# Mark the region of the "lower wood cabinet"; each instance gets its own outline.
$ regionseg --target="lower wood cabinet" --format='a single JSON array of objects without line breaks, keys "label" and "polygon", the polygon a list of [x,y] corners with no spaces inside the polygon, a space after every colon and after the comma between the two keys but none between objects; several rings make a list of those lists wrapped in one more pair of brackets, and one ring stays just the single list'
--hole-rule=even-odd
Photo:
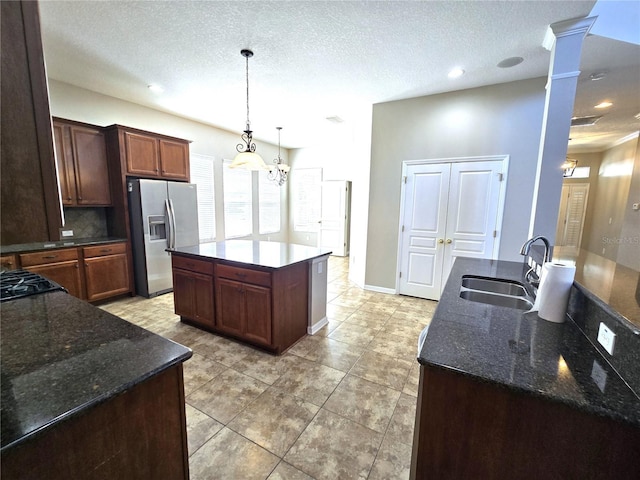
[{"label": "lower wood cabinet", "polygon": [[213,265],[209,263],[172,255],[174,302],[175,313],[205,327],[211,328],[215,327],[213,272]]},{"label": "lower wood cabinet", "polygon": [[60,249],[23,254],[19,254],[21,267],[26,270],[39,274],[57,283],[66,288],[69,293],[77,298],[86,299],[77,247],[69,249]]},{"label": "lower wood cabinet", "polygon": [[0,270],[5,271],[14,270],[18,268],[17,259],[15,255],[2,255],[0,258]]},{"label": "lower wood cabinet", "polygon": [[112,244],[87,247],[83,247],[84,269],[86,284],[86,300],[91,301],[97,301],[130,292],[131,288],[127,254],[125,243]]}]

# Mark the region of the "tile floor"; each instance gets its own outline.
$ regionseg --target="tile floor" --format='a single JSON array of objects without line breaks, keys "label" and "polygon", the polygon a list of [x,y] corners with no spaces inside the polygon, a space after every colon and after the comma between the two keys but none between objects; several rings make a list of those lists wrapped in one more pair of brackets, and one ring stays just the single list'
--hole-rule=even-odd
[{"label": "tile floor", "polygon": [[186,407],[191,479],[270,479],[407,479],[409,471],[419,370],[415,359],[418,335],[431,318],[437,302],[365,291],[348,282],[348,258],[330,257],[327,314],[330,323],[315,335],[306,337],[279,358],[181,323],[173,311],[173,297],[171,293],[153,299],[127,298],[101,306],[106,310],[141,326],[192,348],[194,356],[184,364]]}]

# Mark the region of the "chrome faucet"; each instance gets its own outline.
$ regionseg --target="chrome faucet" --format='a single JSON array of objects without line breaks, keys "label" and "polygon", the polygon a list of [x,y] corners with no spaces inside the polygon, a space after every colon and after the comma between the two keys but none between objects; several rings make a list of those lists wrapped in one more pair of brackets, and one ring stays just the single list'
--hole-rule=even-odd
[{"label": "chrome faucet", "polygon": [[[543,263],[550,261],[550,245],[548,240],[543,236],[535,236],[524,243],[520,250],[520,254],[524,256],[528,255],[532,244],[539,240],[540,240],[544,243],[545,247],[544,255],[543,259]],[[532,266],[525,275],[525,280],[529,281],[530,276],[534,270]]]}]

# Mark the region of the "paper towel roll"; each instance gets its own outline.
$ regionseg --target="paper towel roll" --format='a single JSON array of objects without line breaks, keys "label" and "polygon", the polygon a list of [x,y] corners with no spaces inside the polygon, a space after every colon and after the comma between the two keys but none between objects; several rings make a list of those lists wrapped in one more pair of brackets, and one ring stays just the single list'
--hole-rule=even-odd
[{"label": "paper towel roll", "polygon": [[571,288],[575,275],[575,265],[567,265],[556,263],[547,262],[543,265],[540,283],[535,301],[531,311],[537,311],[540,318],[557,323],[565,322],[567,305]]}]

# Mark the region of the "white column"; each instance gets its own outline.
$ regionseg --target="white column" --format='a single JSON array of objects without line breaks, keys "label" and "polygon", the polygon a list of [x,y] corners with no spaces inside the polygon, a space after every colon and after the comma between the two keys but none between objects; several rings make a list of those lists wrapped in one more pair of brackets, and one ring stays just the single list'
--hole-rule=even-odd
[{"label": "white column", "polygon": [[583,40],[597,17],[589,17],[562,21],[551,25],[553,43],[549,73],[546,88],[546,98],[540,143],[529,236],[544,235],[553,245],[555,237],[563,178],[563,172],[560,167],[565,160],[566,156],[577,83],[578,79],[581,51]]}]

